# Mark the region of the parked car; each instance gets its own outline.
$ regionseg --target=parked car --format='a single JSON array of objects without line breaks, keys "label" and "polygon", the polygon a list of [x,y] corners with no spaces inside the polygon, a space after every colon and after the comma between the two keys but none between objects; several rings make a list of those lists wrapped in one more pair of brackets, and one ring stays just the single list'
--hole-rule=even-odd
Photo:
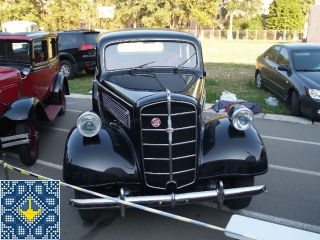
[{"label": "parked car", "polygon": [[320,44],[296,43],[286,43],[284,44],[278,44],[274,45],[257,58],[256,64],[255,77],[256,86],[259,88],[264,88],[269,90],[291,106],[291,111],[292,115],[298,116],[302,115],[314,119],[320,119]]},{"label": "parked car", "polygon": [[[268,168],[266,149],[264,143],[256,130],[252,125],[254,114],[247,108],[237,104],[229,108],[228,115],[219,115],[213,111],[205,111],[205,73],[201,46],[197,38],[186,33],[162,30],[132,30],[107,33],[99,38],[97,48],[97,69],[92,89],[92,110],[82,113],[77,120],[77,126],[70,131],[66,141],[63,165],[63,178],[67,183],[128,201],[142,204],[169,205],[182,204],[194,201],[217,201],[220,207],[223,203],[233,209],[240,209],[248,206],[253,195],[263,192],[266,186],[254,186],[254,176],[266,173]],[[118,207],[116,203],[106,198],[97,198],[83,191],[75,190],[75,199],[71,199],[71,204],[78,208],[81,217],[88,222],[94,220],[100,212],[99,208],[111,208]]]},{"label": "parked car", "polygon": [[96,31],[88,31],[76,30],[74,31],[66,31],[58,32],[59,38],[59,43],[60,67],[61,70],[68,79],[72,79],[80,72],[84,70],[89,74],[93,74],[96,66],[96,54],[95,48],[96,42],[96,38],[100,33]]},{"label": "parked car", "polygon": [[16,146],[19,153],[21,161],[27,165],[32,165],[37,159],[39,148],[39,133],[38,120],[43,119],[53,121],[57,115],[66,113],[66,103],[65,94],[69,94],[69,89],[67,80],[59,70],[59,57],[57,35],[53,33],[39,32],[33,32],[31,33],[0,33],[0,138],[1,150],[5,149],[9,150]]}]

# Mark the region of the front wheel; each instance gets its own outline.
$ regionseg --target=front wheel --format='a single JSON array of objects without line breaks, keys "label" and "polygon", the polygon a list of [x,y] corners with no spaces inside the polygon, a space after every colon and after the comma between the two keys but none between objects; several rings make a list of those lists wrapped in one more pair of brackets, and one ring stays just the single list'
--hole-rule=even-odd
[{"label": "front wheel", "polygon": [[[93,222],[101,215],[103,215],[104,220],[107,220],[108,222],[112,222],[115,218],[117,214],[117,209],[109,209],[105,208],[107,209],[78,209],[79,214],[83,221],[88,222],[88,223]],[[77,199],[81,199],[94,198],[96,197],[92,195],[84,192],[82,192],[75,190],[75,198]]]},{"label": "front wheel", "polygon": [[262,89],[263,88],[262,77],[260,73],[261,72],[257,72],[255,78],[256,87],[260,89]]},{"label": "front wheel", "polygon": [[65,90],[65,86],[63,83],[62,89],[60,94],[60,98],[61,110],[59,111],[59,115],[61,116],[65,114],[66,110],[66,103]]},{"label": "front wheel", "polygon": [[294,91],[291,96],[291,114],[294,116],[299,116],[300,114],[300,103],[298,93],[295,91]]},{"label": "front wheel", "polygon": [[[98,218],[100,214],[100,210],[96,209],[78,209],[78,212],[81,218],[86,222],[92,222]],[[82,199],[93,198],[95,197],[91,195],[84,192],[82,192],[75,190],[75,198],[78,199]]]},{"label": "front wheel", "polygon": [[73,67],[71,62],[67,60],[62,60],[60,64],[60,70],[64,75],[65,77],[66,75],[67,79],[71,79],[75,77],[75,75]]},{"label": "front wheel", "polygon": [[[225,200],[224,203],[226,206],[233,210],[239,210],[248,207],[252,199],[252,197],[243,197],[245,198],[240,198]],[[229,186],[232,188],[246,187],[255,185],[254,184],[254,177],[243,177],[239,178],[235,178],[233,179],[229,182],[230,184]]]},{"label": "front wheel", "polygon": [[28,165],[33,165],[37,159],[38,158],[39,148],[39,140],[38,123],[35,114],[33,114],[27,121],[19,122],[16,125],[16,134],[23,134],[27,133],[29,139],[29,143],[20,145],[18,145],[18,150],[20,158],[23,164]]}]

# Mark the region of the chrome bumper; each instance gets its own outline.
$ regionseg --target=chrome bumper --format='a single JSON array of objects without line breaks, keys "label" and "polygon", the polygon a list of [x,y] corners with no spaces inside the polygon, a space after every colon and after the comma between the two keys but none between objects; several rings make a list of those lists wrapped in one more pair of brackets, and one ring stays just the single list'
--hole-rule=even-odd
[{"label": "chrome bumper", "polygon": [[[256,195],[262,193],[266,191],[266,185],[244,187],[238,188],[224,189],[221,181],[215,190],[204,191],[198,192],[191,192],[187,193],[162,195],[138,196],[127,196],[122,195],[115,199],[126,201],[132,203],[144,205],[156,205],[160,206],[165,205],[170,205],[174,206],[177,204],[184,204],[199,201],[217,201],[218,207],[222,207],[224,199],[232,199],[237,198],[248,197]],[[77,208],[84,209],[107,208],[112,208],[123,207],[118,203],[108,198],[92,198],[88,199],[71,199],[69,204]]]},{"label": "chrome bumper", "polygon": [[30,142],[29,137],[27,133],[24,134],[12,135],[11,136],[3,137],[0,138],[0,144],[1,148],[6,148],[18,145],[24,144],[28,144]]}]

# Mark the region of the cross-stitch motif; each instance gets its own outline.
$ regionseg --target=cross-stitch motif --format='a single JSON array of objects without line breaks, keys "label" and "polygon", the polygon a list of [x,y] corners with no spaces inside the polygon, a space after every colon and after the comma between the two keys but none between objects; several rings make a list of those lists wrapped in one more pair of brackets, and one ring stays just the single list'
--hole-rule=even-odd
[{"label": "cross-stitch motif", "polygon": [[46,239],[50,240],[59,239],[60,235],[59,231],[60,225],[60,204],[59,199],[60,193],[59,188],[60,184],[59,181],[22,181],[1,181],[0,189],[1,193],[1,227],[1,239]]}]

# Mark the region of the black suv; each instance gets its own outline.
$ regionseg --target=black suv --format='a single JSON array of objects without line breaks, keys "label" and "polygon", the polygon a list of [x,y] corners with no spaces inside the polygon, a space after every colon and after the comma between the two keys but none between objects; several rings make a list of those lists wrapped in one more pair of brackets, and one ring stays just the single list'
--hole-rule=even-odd
[{"label": "black suv", "polygon": [[69,31],[57,32],[59,36],[59,43],[60,69],[65,75],[69,79],[73,78],[79,71],[85,70],[89,74],[93,73],[96,66],[96,53],[95,55],[96,38],[100,33],[96,31],[85,31],[77,30],[75,31]]}]

